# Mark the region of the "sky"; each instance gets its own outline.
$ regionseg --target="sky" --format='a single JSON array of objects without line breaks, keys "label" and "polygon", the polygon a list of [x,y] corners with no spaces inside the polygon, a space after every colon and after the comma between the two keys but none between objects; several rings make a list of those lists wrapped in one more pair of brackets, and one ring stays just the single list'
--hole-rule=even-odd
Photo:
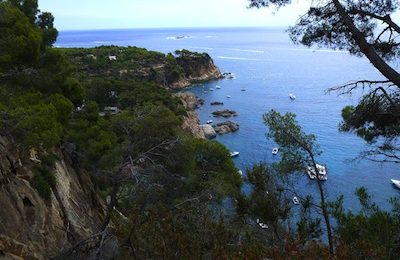
[{"label": "sky", "polygon": [[43,11],[50,11],[55,17],[55,23],[58,30],[113,29],[136,28],[171,28],[194,27],[235,27],[242,26],[246,27],[253,26],[286,26],[294,24],[300,15],[305,13],[311,2],[296,0],[291,6],[282,8],[277,13],[274,8],[268,9],[248,9],[248,0],[39,0],[39,8]]}]

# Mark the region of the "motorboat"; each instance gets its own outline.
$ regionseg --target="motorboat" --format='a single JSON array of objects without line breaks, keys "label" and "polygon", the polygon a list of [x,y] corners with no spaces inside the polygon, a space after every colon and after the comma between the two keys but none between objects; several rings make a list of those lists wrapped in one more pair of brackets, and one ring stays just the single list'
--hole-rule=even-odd
[{"label": "motorboat", "polygon": [[244,88],[242,88],[241,91],[243,91],[243,92],[247,90]]},{"label": "motorboat", "polygon": [[229,95],[225,96],[228,98],[231,98],[231,96]]},{"label": "motorboat", "polygon": [[221,89],[221,86],[217,85],[216,84],[216,89]]},{"label": "motorboat", "polygon": [[[318,164],[316,164],[319,175],[318,178],[321,181],[326,181],[327,179],[327,175],[326,166]],[[308,168],[307,166],[307,173],[309,177],[311,180],[315,180],[316,179],[316,175],[314,167],[309,166]]]},{"label": "motorboat", "polygon": [[394,185],[398,188],[400,189],[400,180],[391,179],[391,181],[393,184]]},{"label": "motorboat", "polygon": [[293,197],[292,201],[294,204],[295,205],[299,205],[300,204],[299,200],[296,196],[294,197]]},{"label": "motorboat", "polygon": [[289,93],[289,97],[291,100],[295,100],[296,98],[296,96],[295,95],[291,93],[290,95]]},{"label": "motorboat", "polygon": [[205,122],[208,124],[212,124],[213,122],[213,120],[209,120]]},{"label": "motorboat", "polygon": [[268,225],[263,223],[258,219],[257,218],[256,223],[263,229],[268,229]]},{"label": "motorboat", "polygon": [[239,152],[235,151],[234,152],[230,152],[230,156],[233,157],[235,157],[239,155]]},{"label": "motorboat", "polygon": [[279,151],[279,149],[275,147],[275,148],[272,149],[272,153],[273,155],[277,155]]},{"label": "motorboat", "polygon": [[214,89],[213,88],[209,88],[209,91],[214,91]]},{"label": "motorboat", "polygon": [[235,74],[231,72],[226,72],[222,74],[222,76],[228,79],[234,79],[235,78]]},{"label": "motorboat", "polygon": [[238,172],[242,177],[243,173],[242,170],[239,170]]}]

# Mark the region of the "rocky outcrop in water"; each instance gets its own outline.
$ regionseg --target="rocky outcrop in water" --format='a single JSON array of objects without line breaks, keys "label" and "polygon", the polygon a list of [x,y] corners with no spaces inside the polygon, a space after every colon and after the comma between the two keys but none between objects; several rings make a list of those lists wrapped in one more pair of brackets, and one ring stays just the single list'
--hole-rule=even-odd
[{"label": "rocky outcrop in water", "polygon": [[216,133],[217,133],[220,135],[227,134],[235,132],[239,130],[239,124],[236,123],[231,121],[228,121],[214,125],[213,126],[214,129]]},{"label": "rocky outcrop in water", "polygon": [[215,111],[212,113],[214,117],[222,117],[227,118],[234,117],[238,115],[236,111],[231,110],[227,109],[223,109],[225,110],[221,110]]},{"label": "rocky outcrop in water", "polygon": [[216,137],[217,135],[216,131],[214,129],[211,125],[206,124],[201,126],[205,136],[208,139],[212,139]]}]

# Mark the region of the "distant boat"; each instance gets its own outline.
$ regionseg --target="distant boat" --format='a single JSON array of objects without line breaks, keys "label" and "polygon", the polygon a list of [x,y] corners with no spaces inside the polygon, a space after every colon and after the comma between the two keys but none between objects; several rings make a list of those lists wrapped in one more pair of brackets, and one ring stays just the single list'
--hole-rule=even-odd
[{"label": "distant boat", "polygon": [[228,98],[231,98],[231,96],[229,95],[225,96]]},{"label": "distant boat", "polygon": [[289,97],[291,100],[295,100],[296,98],[296,96],[295,95],[291,93],[290,95],[289,93]]},{"label": "distant boat", "polygon": [[231,72],[226,72],[222,73],[222,76],[228,79],[234,79],[235,78],[235,74]]},{"label": "distant boat", "polygon": [[295,195],[295,198],[294,196],[292,200],[295,205],[299,205],[300,204],[299,200]]},{"label": "distant boat", "polygon": [[235,151],[234,152],[230,152],[230,156],[233,157],[235,157],[239,155],[239,152]]},{"label": "distant boat", "polygon": [[241,91],[246,91],[246,89],[244,88],[242,88]]},{"label": "distant boat", "polygon": [[277,155],[279,151],[279,149],[275,147],[275,148],[272,149],[272,153],[273,155]]},{"label": "distant boat", "polygon": [[262,229],[268,229],[268,225],[261,222],[259,221],[261,220],[257,219],[256,222]]},{"label": "distant boat", "polygon": [[214,89],[213,88],[209,88],[209,91],[214,91]]},{"label": "distant boat", "polygon": [[[326,181],[327,179],[327,174],[326,167],[322,165],[318,164],[316,164],[319,174],[319,176],[318,177],[320,181]],[[309,166],[307,169],[307,173],[309,177],[311,180],[315,180],[316,179],[316,175],[314,167]]]},{"label": "distant boat", "polygon": [[243,174],[242,170],[240,170],[237,172],[241,175],[243,175]]},{"label": "distant boat", "polygon": [[213,122],[213,120],[209,120],[205,122],[208,124],[212,124]]},{"label": "distant boat", "polygon": [[221,86],[217,85],[216,84],[216,89],[221,89]]},{"label": "distant boat", "polygon": [[394,185],[398,188],[400,189],[400,180],[391,179],[391,181],[393,184]]}]

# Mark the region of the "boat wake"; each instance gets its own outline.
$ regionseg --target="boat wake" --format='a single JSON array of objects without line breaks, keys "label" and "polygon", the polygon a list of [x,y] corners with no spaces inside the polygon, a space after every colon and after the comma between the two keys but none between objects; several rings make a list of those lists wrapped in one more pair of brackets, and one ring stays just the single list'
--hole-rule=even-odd
[{"label": "boat wake", "polygon": [[228,50],[236,51],[241,52],[256,53],[264,53],[266,52],[261,50],[247,49],[241,49],[229,48]]},{"label": "boat wake", "polygon": [[240,57],[236,57],[222,56],[218,56],[216,57],[220,59],[235,60],[251,61],[263,61],[262,59],[250,58]]}]

